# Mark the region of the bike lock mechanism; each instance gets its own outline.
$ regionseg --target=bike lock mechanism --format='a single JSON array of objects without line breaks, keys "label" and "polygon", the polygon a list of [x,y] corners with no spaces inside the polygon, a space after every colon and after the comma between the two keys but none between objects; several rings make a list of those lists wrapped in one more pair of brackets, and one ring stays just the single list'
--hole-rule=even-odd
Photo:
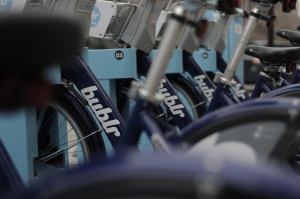
[{"label": "bike lock mechanism", "polygon": [[250,40],[250,38],[255,29],[259,19],[265,20],[269,25],[274,19],[274,17],[270,17],[263,16],[268,14],[270,9],[272,8],[273,4],[269,3],[260,3],[254,7],[249,15],[248,19],[244,28],[242,35],[233,55],[230,60],[226,69],[224,73],[217,72],[215,76],[214,81],[216,83],[222,83],[231,86],[236,86],[236,82],[232,80],[234,76],[241,60],[244,54],[244,52]]}]

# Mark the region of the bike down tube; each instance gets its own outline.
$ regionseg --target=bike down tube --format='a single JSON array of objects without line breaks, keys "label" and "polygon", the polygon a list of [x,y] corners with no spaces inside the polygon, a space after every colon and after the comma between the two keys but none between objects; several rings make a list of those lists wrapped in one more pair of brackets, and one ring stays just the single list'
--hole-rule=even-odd
[{"label": "bike down tube", "polygon": [[165,126],[160,126],[159,123],[155,117],[151,115],[146,111],[142,111],[141,113],[140,111],[140,117],[141,125],[151,139],[152,143],[152,144],[156,147],[154,148],[160,152],[166,153],[170,153],[175,150],[172,150],[173,146],[171,142],[170,141],[172,140],[167,140],[165,135],[169,133],[168,132],[173,135],[176,135],[176,133],[174,129],[173,130],[165,128],[163,127]]},{"label": "bike down tube", "polygon": [[129,122],[126,129],[127,134],[122,137],[116,148],[116,154],[122,154],[132,148],[137,148],[138,142],[143,128],[151,140],[156,149],[162,152],[170,153],[171,151],[172,145],[166,140],[164,135],[169,132],[175,134],[173,129],[160,125],[157,118],[148,113],[149,108],[152,104],[143,100],[144,99],[139,99],[136,103],[133,113]]},{"label": "bike down tube", "polygon": [[300,65],[298,64],[297,63],[297,68],[294,76],[291,82],[293,84],[295,84],[299,82],[300,76]]},{"label": "bike down tube", "polygon": [[125,122],[113,103],[108,96],[96,77],[83,59],[79,55],[73,59],[71,63],[67,64],[73,67],[62,67],[62,78],[73,82],[81,93],[87,102],[92,111],[106,133],[110,141],[113,146],[118,142],[119,138],[123,136],[125,132]]}]

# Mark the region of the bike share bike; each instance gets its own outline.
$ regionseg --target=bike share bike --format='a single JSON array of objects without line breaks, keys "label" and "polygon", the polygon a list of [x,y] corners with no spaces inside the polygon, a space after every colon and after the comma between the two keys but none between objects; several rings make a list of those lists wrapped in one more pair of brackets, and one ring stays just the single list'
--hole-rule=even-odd
[{"label": "bike share bike", "polygon": [[[297,101],[293,103],[284,101],[271,100],[264,102],[253,102],[221,110],[198,121],[182,129],[182,135],[178,136],[174,130],[147,113],[147,108],[153,106],[151,102],[156,102],[157,99],[154,94],[156,90],[156,86],[151,85],[151,92],[145,92],[142,88],[141,100],[137,100],[137,105],[132,117],[133,119],[128,123],[127,130],[125,130],[125,123],[120,114],[113,105],[109,98],[82,58],[78,56],[70,65],[74,67],[69,70],[62,69],[63,77],[73,81],[65,83],[65,87],[60,86],[62,90],[61,95],[66,99],[72,99],[73,101],[80,102],[76,108],[80,114],[87,113],[84,119],[90,128],[90,134],[96,132],[97,134],[90,137],[94,142],[96,138],[101,140],[99,131],[93,119],[85,107],[85,105],[89,105],[99,121],[113,146],[117,146],[117,142],[122,144],[121,149],[127,146],[136,146],[140,136],[139,130],[142,128],[146,131],[155,147],[159,150],[166,151],[171,151],[174,146],[182,145],[196,148],[201,145],[201,140],[206,137],[215,133],[218,129],[208,127],[210,123],[217,124],[215,118],[219,118],[220,125],[214,125],[214,127],[226,128],[239,126],[248,129],[249,139],[246,139],[241,136],[230,138],[234,133],[224,131],[223,135],[228,135],[222,142],[230,141],[232,138],[237,142],[241,142],[245,150],[245,154],[251,154],[252,160],[256,160],[256,152],[264,159],[269,159],[270,156],[280,159],[290,159],[293,149],[289,148],[291,139],[297,142],[295,138],[295,132],[298,127],[293,120],[298,118],[296,113],[291,119],[291,110],[298,109],[296,105]],[[254,9],[258,12],[269,8],[276,1],[268,2],[263,1]],[[158,55],[159,65],[165,65],[167,62],[166,57],[170,57],[171,50],[166,50],[164,54]],[[94,146],[102,147],[97,155],[107,155],[102,142],[101,141]],[[171,43],[176,43],[177,38],[170,41],[173,37],[168,37],[170,39],[165,40],[165,44],[161,44],[164,48]],[[160,82],[160,76],[156,74],[152,74],[149,81]],[[138,84],[132,92],[132,96],[139,96],[140,85]],[[179,37],[181,25],[178,29],[165,33],[172,36],[174,32],[179,32],[174,37]],[[218,139],[210,140],[210,147],[216,145]],[[271,134],[269,129],[273,126],[279,127],[271,130],[278,132]],[[233,122],[228,118],[238,117],[239,120]],[[254,16],[249,16],[250,21],[256,20]],[[163,67],[160,66],[158,71],[163,72]],[[75,85],[81,94],[72,86]],[[278,115],[274,116],[275,108]],[[259,132],[254,135],[251,134],[254,132]],[[267,146],[269,147],[263,148],[259,146]],[[255,115],[261,113],[259,117]],[[246,120],[248,124],[243,124]],[[46,158],[51,158],[54,156],[50,156]],[[76,144],[81,142],[80,139]],[[233,113],[237,113],[235,117]],[[279,150],[283,148],[287,150]],[[298,112],[296,110],[292,113]],[[240,146],[240,144],[235,145]]]},{"label": "bike share bike", "polygon": [[[1,146],[1,179],[7,176],[7,181],[1,184],[1,189],[5,188],[7,198],[71,198],[78,198],[87,197],[91,198],[108,197],[148,197],[159,198],[163,197],[190,198],[208,197],[221,198],[252,197],[259,198],[299,198],[298,180],[286,175],[275,173],[268,168],[253,168],[248,166],[236,164],[229,160],[223,160],[222,156],[194,157],[149,157],[140,158],[133,156],[119,157],[103,165],[92,165],[47,179],[46,178],[26,190],[20,183],[14,170],[5,152]],[[70,55],[78,50],[77,45],[73,50],[69,47],[75,45],[74,41],[81,41],[74,35],[81,32],[77,26],[72,26],[61,19],[49,22],[44,18],[26,18],[22,17],[5,24],[1,23],[0,35],[7,30],[4,34],[9,39],[11,28],[20,28],[20,26],[10,26],[10,24],[23,24],[22,31],[28,40],[21,38],[20,43],[29,42],[33,47],[32,51],[27,48],[23,58],[30,57],[31,53],[38,54],[41,62],[34,64],[36,59],[21,59],[18,65],[11,64],[10,54],[5,45],[3,47],[9,66],[9,70],[29,70],[31,66],[33,71],[41,70],[43,66],[62,59],[62,54],[56,57],[58,47],[68,46],[68,50],[64,48],[61,53],[66,53]],[[178,17],[171,17],[170,26],[166,31],[168,37],[177,26],[179,31],[183,22],[178,16],[185,17],[184,7],[178,6],[174,14]],[[147,106],[147,98],[137,101]],[[278,101],[278,104],[288,104],[292,101]],[[73,33],[73,38],[70,39],[68,30]],[[42,42],[45,37],[48,33],[47,43]],[[189,4],[189,9],[199,4]],[[41,49],[40,43],[47,44]],[[54,34],[58,27],[59,33]],[[26,35],[25,29],[30,30]],[[43,37],[36,37],[36,33]],[[60,35],[61,41],[56,38]],[[142,114],[147,115],[144,109]],[[155,94],[156,89],[152,89]],[[251,105],[256,103],[247,103]],[[171,53],[172,49],[167,52]],[[26,66],[26,68],[18,66]]]}]

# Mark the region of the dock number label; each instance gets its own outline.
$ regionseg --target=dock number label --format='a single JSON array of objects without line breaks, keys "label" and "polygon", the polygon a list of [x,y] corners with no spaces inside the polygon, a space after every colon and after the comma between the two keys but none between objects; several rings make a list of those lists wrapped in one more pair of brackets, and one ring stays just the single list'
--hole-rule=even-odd
[{"label": "dock number label", "polygon": [[124,53],[121,51],[116,51],[115,54],[115,58],[118,60],[122,60],[124,57]]}]

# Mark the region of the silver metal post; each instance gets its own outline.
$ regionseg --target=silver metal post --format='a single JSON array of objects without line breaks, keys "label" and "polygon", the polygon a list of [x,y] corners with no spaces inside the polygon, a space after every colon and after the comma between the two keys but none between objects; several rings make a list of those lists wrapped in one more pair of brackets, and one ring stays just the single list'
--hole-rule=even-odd
[{"label": "silver metal post", "polygon": [[[232,80],[235,74],[240,62],[242,59],[246,48],[255,29],[259,19],[258,18],[251,15],[250,15],[248,19],[244,28],[243,33],[237,46],[234,53],[231,58],[223,75],[222,74],[218,74],[216,78],[216,82],[221,82],[229,85],[233,85],[233,84]],[[272,7],[272,3],[267,5],[258,5],[251,11],[257,14],[266,13]]]},{"label": "silver metal post", "polygon": [[231,81],[233,77],[244,54],[244,52],[256,27],[258,20],[256,17],[251,16],[250,15],[246,25],[245,26],[244,31],[236,48],[235,52],[231,58],[227,67],[224,73],[224,77],[227,81]]},{"label": "silver metal post", "polygon": [[[155,57],[152,64],[150,69],[147,75],[147,79],[144,86],[140,91],[140,94],[143,98],[151,100],[155,98],[155,94],[161,80],[166,70],[170,57],[171,57],[177,41],[181,34],[183,26],[183,23],[176,19],[170,19],[169,23],[163,35],[163,37],[159,45],[158,52]],[[175,16],[185,17],[186,12],[182,6],[177,6],[174,11]]]}]

